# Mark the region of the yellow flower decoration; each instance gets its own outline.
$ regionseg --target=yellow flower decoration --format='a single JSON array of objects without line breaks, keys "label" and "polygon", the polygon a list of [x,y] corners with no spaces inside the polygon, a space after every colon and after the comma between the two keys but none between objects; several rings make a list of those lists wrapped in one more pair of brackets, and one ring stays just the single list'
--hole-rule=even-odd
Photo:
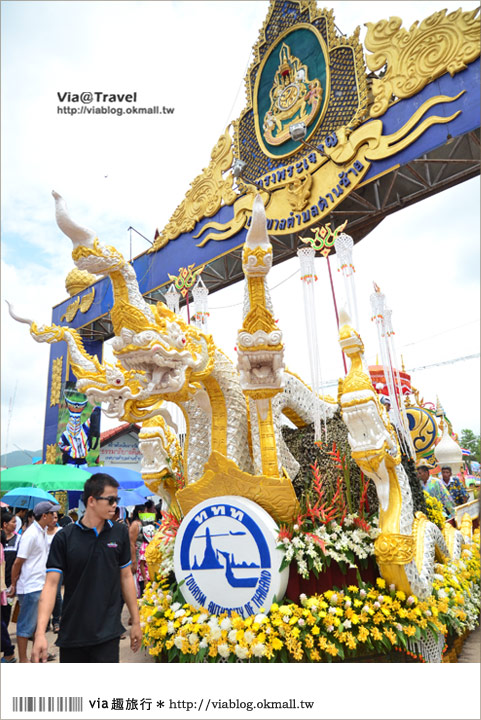
[{"label": "yellow flower decoration", "polygon": [[437,577],[432,596],[422,601],[399,590],[379,597],[385,581],[380,577],[374,586],[363,584],[363,594],[356,593],[355,586],[304,598],[301,605],[285,601],[264,610],[260,621],[253,616],[243,618],[235,612],[213,618],[205,608],[197,608],[185,603],[180,611],[180,604],[174,602],[165,583],[148,583],[139,605],[143,634],[143,645],[150,656],[165,662],[165,652],[174,652],[178,657],[187,656],[194,661],[206,659],[215,663],[220,658],[236,657],[247,661],[251,659],[274,662],[311,660],[321,662],[338,656],[340,647],[345,660],[368,651],[363,645],[369,638],[375,653],[386,653],[382,638],[387,638],[392,645],[401,650],[399,639],[401,633],[408,639],[420,634],[418,628],[430,634],[433,629],[445,636],[448,632],[461,636],[478,621],[480,595],[479,584],[480,564],[478,547],[474,543],[463,547],[463,558],[435,568]]}]

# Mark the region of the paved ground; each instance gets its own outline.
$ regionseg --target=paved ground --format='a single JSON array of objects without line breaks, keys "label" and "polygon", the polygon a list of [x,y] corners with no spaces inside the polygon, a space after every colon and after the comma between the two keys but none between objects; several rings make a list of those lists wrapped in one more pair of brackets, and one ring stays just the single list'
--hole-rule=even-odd
[{"label": "paved ground", "polygon": [[[120,640],[120,663],[145,663],[154,662],[153,657],[149,655],[145,650],[140,650],[136,653],[133,653],[130,648],[130,638],[128,621],[129,615],[127,607],[124,605],[122,616],[122,623],[127,629],[126,638]],[[52,631],[46,633],[49,646],[49,652],[56,655],[56,659],[50,662],[55,663],[59,663],[59,649],[55,644],[57,636]],[[9,623],[9,634],[15,647],[16,645],[16,623]],[[28,654],[30,655],[32,647],[32,643],[28,643]],[[16,653],[17,659],[19,654]]]},{"label": "paved ground", "polygon": [[463,645],[461,653],[458,658],[459,663],[481,663],[481,626],[478,626],[467,638]]},{"label": "paved ground", "polygon": [[[129,615],[127,607],[124,606],[122,617],[122,622],[127,629],[126,638],[120,641],[120,663],[147,663],[154,662],[153,657],[149,655],[145,650],[140,650],[136,653],[133,653],[130,648],[130,642],[128,621]],[[458,660],[461,663],[481,663],[481,628],[479,625],[468,637],[465,642]],[[56,636],[53,632],[48,632],[47,637],[49,644],[49,652],[55,654],[56,658],[52,663],[59,662],[59,650],[55,645]],[[10,622],[9,629],[11,638],[14,645],[16,645],[16,625]],[[32,651],[30,642],[28,652]]]}]

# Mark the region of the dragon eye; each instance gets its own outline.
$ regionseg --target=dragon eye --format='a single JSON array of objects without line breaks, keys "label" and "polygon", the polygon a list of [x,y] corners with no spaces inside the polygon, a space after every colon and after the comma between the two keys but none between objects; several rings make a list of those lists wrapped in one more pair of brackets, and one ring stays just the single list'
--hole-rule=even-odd
[{"label": "dragon eye", "polygon": [[183,337],[181,341],[183,345],[184,344],[186,343],[186,339],[184,338]]}]

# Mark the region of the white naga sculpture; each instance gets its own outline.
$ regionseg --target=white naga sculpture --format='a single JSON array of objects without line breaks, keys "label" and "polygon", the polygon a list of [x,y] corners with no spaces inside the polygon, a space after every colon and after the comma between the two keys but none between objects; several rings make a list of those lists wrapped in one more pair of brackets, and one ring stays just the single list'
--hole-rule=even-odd
[{"label": "white naga sculpture", "polygon": [[[355,463],[375,482],[380,505],[380,535],[374,546],[382,577],[406,592],[425,597],[431,593],[434,561],[459,556],[463,539],[470,540],[472,528],[470,518],[464,518],[460,531],[447,524],[443,533],[421,513],[414,514],[410,487],[401,459],[397,437],[373,387],[363,360],[363,343],[345,315],[342,319],[340,345],[352,362],[348,375],[339,383],[339,407],[333,399],[315,397],[305,383],[284,368],[282,333],[274,320],[272,303],[266,280],[272,261],[272,249],[267,232],[265,212],[261,199],[256,197],[242,258],[246,284],[242,326],[238,333],[238,363],[237,370],[208,334],[189,324],[161,303],[149,305],[141,295],[134,270],[115,248],[101,245],[94,232],[72,222],[62,198],[55,193],[57,225],[73,242],[72,256],[78,269],[110,277],[114,295],[111,317],[115,335],[113,346],[116,364],[101,363],[86,353],[79,335],[74,329],[54,325],[38,327],[33,321],[11,316],[30,325],[31,334],[37,342],[67,341],[78,388],[94,403],[103,403],[105,413],[128,422],[141,422],[140,445],[143,455],[143,476],[148,487],[185,512],[207,497],[225,494],[245,495],[261,504],[278,522],[291,520],[299,507],[290,481],[300,468],[283,441],[280,426],[283,413],[299,427],[313,422],[320,402],[324,416],[331,417],[340,406]],[[162,404],[167,400],[177,404],[185,416],[187,431],[183,452],[170,425],[172,421]],[[180,489],[176,479],[182,474],[187,487]]]},{"label": "white naga sculpture", "polygon": [[[95,275],[110,276],[114,297],[111,318],[115,336],[112,343],[116,364],[101,363],[85,351],[79,333],[66,326],[37,326],[33,321],[20,318],[11,311],[13,318],[29,324],[32,337],[38,342],[67,341],[78,389],[86,394],[92,404],[102,404],[105,414],[123,421],[145,423],[140,435],[140,445],[145,447],[144,467],[147,482],[180,468],[180,449],[166,433],[164,420],[168,420],[162,405],[166,400],[176,403],[184,414],[187,428],[183,457],[183,470],[187,485],[198,480],[211,453],[215,451],[233,461],[239,469],[247,473],[260,472],[269,476],[280,476],[285,470],[294,477],[300,467],[285,445],[280,430],[280,414],[284,413],[299,426],[312,422],[314,402],[325,403],[327,415],[331,417],[337,407],[335,400],[315,398],[308,387],[295,375],[285,372],[282,357],[282,334],[275,325],[266,335],[265,328],[274,324],[265,276],[269,270],[272,251],[267,234],[264,208],[260,197],[256,202],[245,250],[247,287],[243,328],[239,333],[239,373],[225,354],[215,346],[213,339],[169,310],[164,303],[149,305],[141,295],[133,268],[115,248],[101,244],[93,231],[72,221],[62,197],[54,192],[57,225],[72,242],[72,256],[77,268]],[[261,397],[265,393],[277,396],[267,423],[263,423],[261,440],[259,440],[259,424],[252,417],[250,438],[246,397],[262,406]],[[262,460],[260,448],[269,445],[269,461]],[[260,273],[256,259],[265,257],[260,264],[264,269]],[[151,448],[155,439],[156,457]],[[258,289],[249,294],[252,284]]]}]

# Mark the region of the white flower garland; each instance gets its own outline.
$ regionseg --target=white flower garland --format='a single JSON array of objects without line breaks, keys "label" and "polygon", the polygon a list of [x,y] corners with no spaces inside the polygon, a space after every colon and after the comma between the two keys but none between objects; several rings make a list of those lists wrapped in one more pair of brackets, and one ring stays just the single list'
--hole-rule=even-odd
[{"label": "white flower garland", "polygon": [[[377,518],[372,522],[369,533],[354,524],[357,515],[351,514],[346,517],[342,526],[335,521],[319,526],[309,535],[299,531],[291,539],[283,537],[280,547],[285,551],[285,560],[288,564],[295,558],[298,572],[301,576],[307,579],[312,568],[317,572],[322,572],[326,566],[326,556],[339,563],[345,563],[351,568],[357,567],[347,555],[349,551],[359,560],[365,559],[374,554],[374,541],[380,535],[380,530],[377,525]],[[315,538],[321,540],[324,544],[324,550]]]},{"label": "white flower garland", "polygon": [[164,578],[168,577],[174,570],[174,553],[175,537],[167,537],[163,536],[161,545],[162,549],[161,554],[161,560],[159,566],[158,573],[159,577]]}]

